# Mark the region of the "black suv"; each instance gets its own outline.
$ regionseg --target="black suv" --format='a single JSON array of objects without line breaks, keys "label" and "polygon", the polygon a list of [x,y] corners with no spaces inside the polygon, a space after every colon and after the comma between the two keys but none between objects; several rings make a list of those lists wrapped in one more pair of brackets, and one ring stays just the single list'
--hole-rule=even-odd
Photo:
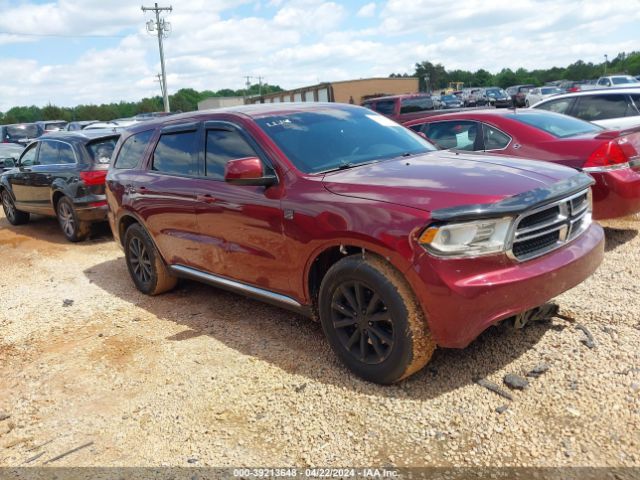
[{"label": "black suv", "polygon": [[24,123],[20,124],[0,125],[0,143],[16,143],[25,145],[42,134],[43,130],[35,123]]},{"label": "black suv", "polygon": [[53,132],[39,138],[28,146],[19,158],[16,168],[7,171],[0,176],[0,193],[5,214],[10,224],[17,225],[27,223],[31,213],[57,217],[63,232],[67,239],[73,242],[81,241],[89,235],[91,223],[106,221],[107,206],[105,194],[105,179],[109,162],[119,135],[109,131],[91,131],[87,132]]}]

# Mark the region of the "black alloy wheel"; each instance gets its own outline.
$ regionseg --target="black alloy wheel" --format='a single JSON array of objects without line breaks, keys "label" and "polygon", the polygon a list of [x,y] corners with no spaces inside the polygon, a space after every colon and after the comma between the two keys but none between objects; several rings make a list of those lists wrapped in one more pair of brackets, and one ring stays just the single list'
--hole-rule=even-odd
[{"label": "black alloy wheel", "polygon": [[354,359],[367,364],[380,364],[389,356],[394,344],[394,328],[390,313],[379,295],[369,286],[362,282],[357,281],[343,282],[334,292],[331,305],[331,314],[333,325],[341,344]]},{"label": "black alloy wheel", "polygon": [[149,283],[152,277],[152,263],[148,252],[142,241],[138,238],[134,236],[129,243],[128,248],[128,257],[133,273],[138,281],[143,284]]}]

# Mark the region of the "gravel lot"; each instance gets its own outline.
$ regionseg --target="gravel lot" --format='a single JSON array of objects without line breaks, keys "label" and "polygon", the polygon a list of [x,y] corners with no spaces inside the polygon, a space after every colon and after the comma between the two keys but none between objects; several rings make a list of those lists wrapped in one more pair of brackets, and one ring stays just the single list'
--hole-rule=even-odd
[{"label": "gravel lot", "polygon": [[[207,466],[417,466],[421,465],[640,466],[640,219],[634,218],[612,224],[607,230],[607,255],[599,271],[585,283],[556,299],[562,314],[573,319],[535,323],[519,331],[505,326],[491,329],[464,351],[438,350],[427,368],[397,386],[381,387],[358,380],[337,362],[326,344],[319,326],[288,312],[192,282],[182,282],[174,292],[150,299],[137,292],[129,278],[123,256],[104,227],[89,241],[75,246],[66,242],[53,219],[37,218],[25,227],[12,227],[0,216],[0,466],[18,466],[42,453],[27,465],[38,465],[77,446],[94,443],[51,464],[64,466],[186,465]],[[524,375],[542,363],[549,369],[538,377],[527,377],[529,387],[514,391],[502,383],[506,374]],[[514,398],[511,402],[473,381],[479,377],[492,381]],[[586,331],[596,344],[589,348]]]}]

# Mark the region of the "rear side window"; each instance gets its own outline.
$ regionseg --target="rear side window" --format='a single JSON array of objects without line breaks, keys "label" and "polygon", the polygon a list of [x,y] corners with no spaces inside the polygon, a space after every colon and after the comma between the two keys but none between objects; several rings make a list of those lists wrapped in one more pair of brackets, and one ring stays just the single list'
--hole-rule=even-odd
[{"label": "rear side window", "polygon": [[196,155],[198,135],[197,131],[188,131],[190,132],[169,133],[161,135],[155,150],[153,158],[153,170],[168,174],[192,176],[197,173],[197,153]]},{"label": "rear side window", "polygon": [[550,111],[557,113],[566,114],[569,110],[571,106],[574,102],[574,99],[568,98],[563,99],[558,99],[546,102],[535,107],[536,109],[540,109]]},{"label": "rear side window", "polygon": [[70,145],[58,142],[58,150],[59,154],[58,159],[58,164],[73,164],[76,162],[75,155],[73,149]]},{"label": "rear side window", "polygon": [[587,96],[579,98],[573,115],[587,121],[591,121],[604,119],[617,118],[626,116],[630,106],[625,95],[620,94],[616,95],[599,95]]},{"label": "rear side window", "polygon": [[207,130],[206,149],[206,168],[205,175],[210,178],[223,180],[225,168],[227,161],[234,159],[257,156],[254,150],[246,141],[238,131],[217,129],[217,130]]},{"label": "rear side window", "polygon": [[401,103],[400,114],[432,110],[433,108],[433,102],[431,98],[427,97],[419,97],[417,98],[407,98],[402,100]]},{"label": "rear side window", "polygon": [[38,157],[38,165],[53,165],[58,163],[58,142],[42,141],[40,147]]},{"label": "rear side window", "polygon": [[510,144],[511,138],[507,135],[501,131],[489,125],[484,124],[484,150],[498,150],[506,148]]},{"label": "rear side window", "polygon": [[456,149],[473,151],[478,131],[478,123],[471,121],[448,121],[446,122],[436,122],[425,125],[423,131],[427,137],[435,142],[444,149]]},{"label": "rear side window", "polygon": [[152,136],[154,130],[150,130],[138,133],[131,136],[125,141],[120,150],[114,165],[115,168],[126,169],[132,169],[137,167]]},{"label": "rear side window", "polygon": [[375,105],[375,110],[380,113],[384,115],[390,115],[394,113],[395,107],[395,101],[393,100],[388,100],[386,101],[377,101]]}]

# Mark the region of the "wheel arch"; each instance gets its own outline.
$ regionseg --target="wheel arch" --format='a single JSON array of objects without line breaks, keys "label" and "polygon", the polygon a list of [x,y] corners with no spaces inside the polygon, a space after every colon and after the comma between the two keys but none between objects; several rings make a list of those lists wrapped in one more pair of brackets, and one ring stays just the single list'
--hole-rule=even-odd
[{"label": "wheel arch", "polygon": [[321,283],[329,269],[340,260],[348,255],[361,254],[365,257],[369,253],[383,259],[402,274],[410,267],[410,262],[394,252],[374,243],[350,239],[343,239],[330,242],[316,248],[309,257],[303,276],[303,283],[305,298],[311,306],[314,320],[318,320],[318,313],[317,302]]}]

